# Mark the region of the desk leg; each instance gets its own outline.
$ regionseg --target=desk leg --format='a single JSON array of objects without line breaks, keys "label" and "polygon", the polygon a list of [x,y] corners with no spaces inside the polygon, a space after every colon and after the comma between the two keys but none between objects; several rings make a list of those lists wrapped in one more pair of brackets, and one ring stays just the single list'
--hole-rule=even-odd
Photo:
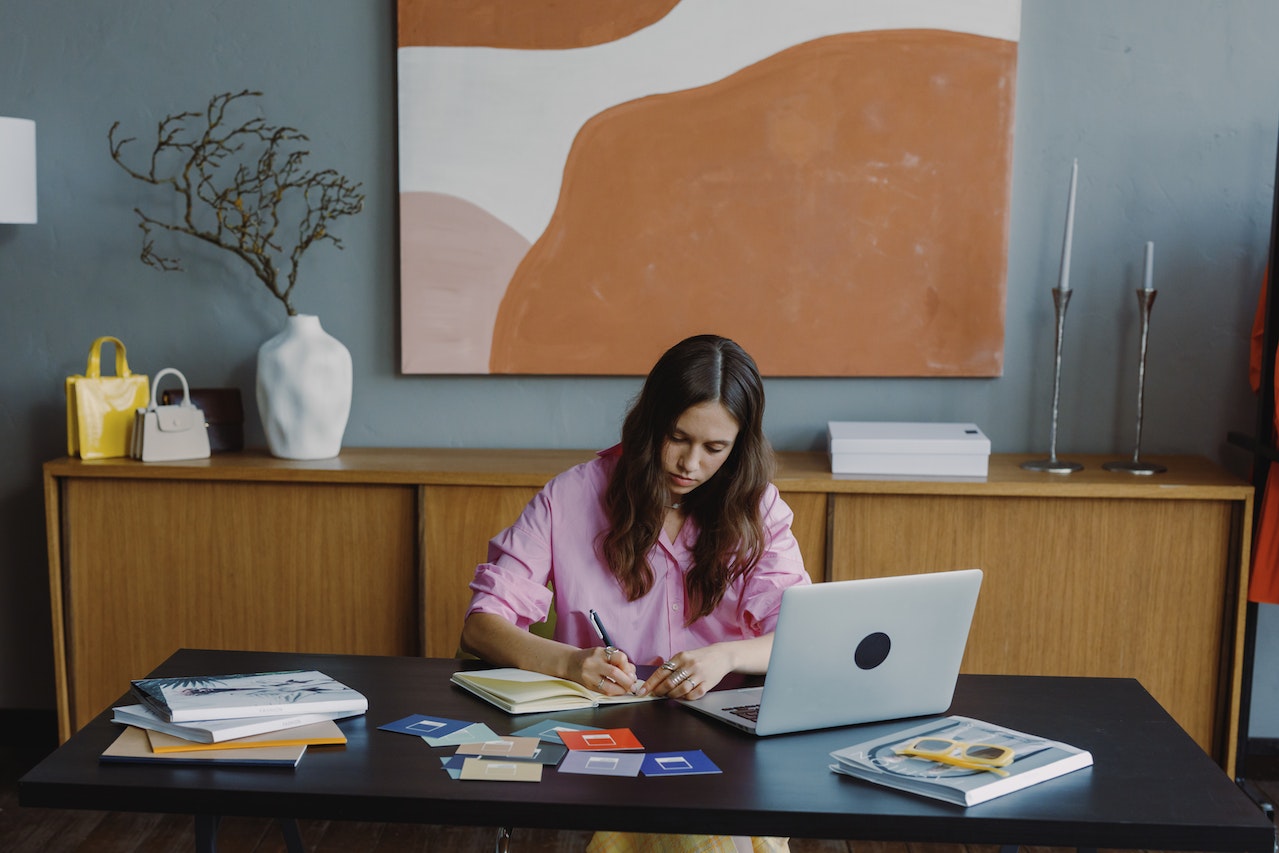
[{"label": "desk leg", "polygon": [[305,853],[305,850],[299,828],[296,820],[287,818],[279,818],[277,823],[284,838],[286,849],[289,853]]},{"label": "desk leg", "polygon": [[[220,822],[220,815],[195,815],[195,845],[197,853],[217,853],[217,835]],[[305,853],[305,849],[297,822],[290,818],[278,818],[277,822],[285,843],[286,853]]]},{"label": "desk leg", "polygon": [[217,815],[195,815],[195,845],[197,853],[216,853],[216,843],[218,827],[221,817]]}]

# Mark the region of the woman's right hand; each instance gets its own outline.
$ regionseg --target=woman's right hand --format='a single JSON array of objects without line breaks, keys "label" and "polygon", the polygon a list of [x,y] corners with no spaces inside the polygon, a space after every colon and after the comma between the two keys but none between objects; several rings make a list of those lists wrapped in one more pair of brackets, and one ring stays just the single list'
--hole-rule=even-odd
[{"label": "woman's right hand", "polygon": [[612,647],[580,649],[572,657],[572,679],[597,692],[609,695],[622,695],[630,692],[635,682],[636,670],[634,665],[622,651]]},{"label": "woman's right hand", "polygon": [[463,650],[493,665],[506,666],[563,677],[608,695],[621,695],[630,691],[635,682],[636,669],[625,653],[617,649],[595,647],[583,649],[539,636],[517,627],[496,614],[477,612],[468,616],[463,627],[461,645]]}]

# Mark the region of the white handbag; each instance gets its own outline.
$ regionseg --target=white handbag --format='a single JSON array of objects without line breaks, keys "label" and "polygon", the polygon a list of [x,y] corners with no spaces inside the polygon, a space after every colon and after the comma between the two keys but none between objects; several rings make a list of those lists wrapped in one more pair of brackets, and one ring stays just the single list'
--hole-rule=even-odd
[{"label": "white handbag", "polygon": [[[145,462],[206,458],[210,456],[210,445],[204,412],[190,402],[189,388],[185,375],[173,368],[165,368],[156,374],[152,381],[150,402],[148,408],[136,410],[130,455]],[[182,403],[174,405],[156,405],[161,378],[172,373],[181,381],[183,392]]]}]

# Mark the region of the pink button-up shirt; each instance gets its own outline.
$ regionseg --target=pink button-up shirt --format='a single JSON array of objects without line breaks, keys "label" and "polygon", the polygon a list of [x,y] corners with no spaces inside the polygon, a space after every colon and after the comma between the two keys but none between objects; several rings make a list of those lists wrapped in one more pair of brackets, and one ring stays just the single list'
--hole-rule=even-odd
[{"label": "pink button-up shirt", "polygon": [[613,643],[638,664],[655,664],[682,650],[701,647],[715,642],[753,638],[773,631],[783,590],[794,585],[811,583],[790,526],[794,515],[770,483],[761,502],[765,539],[763,556],[747,580],[735,580],[712,613],[686,626],[687,601],[683,579],[692,566],[698,526],[689,518],[674,542],[663,532],[647,557],[655,577],[651,590],[637,601],[629,601],[602,559],[596,544],[609,524],[603,505],[603,496],[617,456],[607,452],[554,478],[526,507],[517,522],[489,542],[488,562],[478,566],[471,585],[473,595],[468,612],[496,613],[522,628],[547,617],[552,595],[546,583],[553,583],[557,621],[554,639],[581,648],[603,645],[589,620],[589,610],[596,609]]}]

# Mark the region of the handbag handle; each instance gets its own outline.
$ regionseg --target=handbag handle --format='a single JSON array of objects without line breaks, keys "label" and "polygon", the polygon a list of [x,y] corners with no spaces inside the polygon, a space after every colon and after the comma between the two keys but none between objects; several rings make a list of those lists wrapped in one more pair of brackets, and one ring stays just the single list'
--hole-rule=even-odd
[{"label": "handbag handle", "polygon": [[180,405],[185,406],[191,406],[189,398],[189,390],[188,383],[184,375],[178,370],[174,368],[164,368],[156,374],[152,381],[151,394],[149,409],[154,411],[157,407],[157,396],[161,378],[168,374],[172,374],[177,376],[181,382],[183,390],[183,399]]},{"label": "handbag handle", "polygon": [[101,374],[101,357],[100,350],[102,345],[107,342],[113,343],[115,348],[116,376],[121,378],[133,376],[127,363],[125,346],[119,339],[113,336],[104,336],[96,339],[91,345],[89,352],[85,376],[89,378],[99,378]]}]

